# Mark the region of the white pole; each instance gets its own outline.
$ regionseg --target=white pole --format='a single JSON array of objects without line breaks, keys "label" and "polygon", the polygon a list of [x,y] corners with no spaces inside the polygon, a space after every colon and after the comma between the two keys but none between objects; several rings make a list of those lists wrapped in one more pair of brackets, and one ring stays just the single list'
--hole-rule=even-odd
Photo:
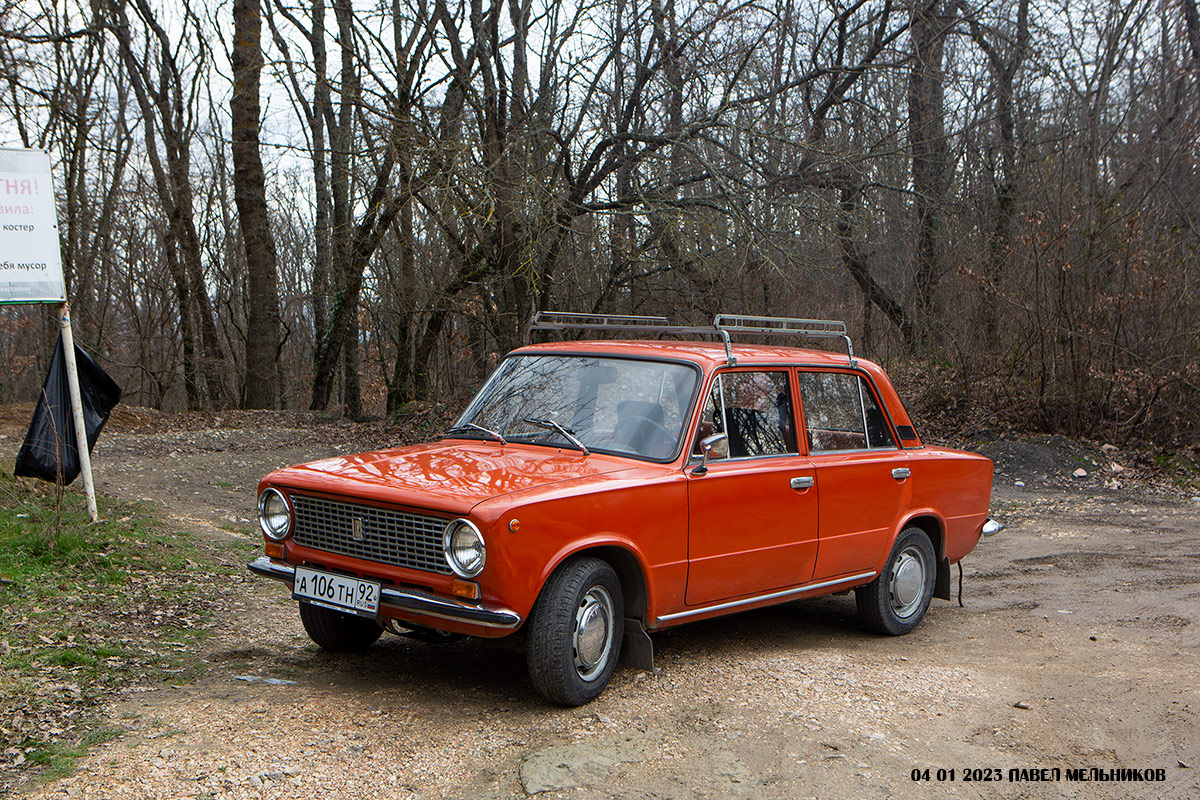
[{"label": "white pole", "polygon": [[80,467],[85,489],[88,513],[92,522],[99,521],[85,424],[75,356],[69,304],[65,302],[61,306],[60,328],[62,336],[72,415],[74,423]]}]

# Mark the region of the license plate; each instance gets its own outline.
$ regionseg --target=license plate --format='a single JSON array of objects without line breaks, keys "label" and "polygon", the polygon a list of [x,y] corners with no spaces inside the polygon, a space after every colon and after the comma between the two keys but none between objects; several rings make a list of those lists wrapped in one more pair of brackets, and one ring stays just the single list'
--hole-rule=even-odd
[{"label": "license plate", "polygon": [[328,608],[371,618],[378,617],[380,583],[325,572],[305,567],[296,567],[293,598]]}]

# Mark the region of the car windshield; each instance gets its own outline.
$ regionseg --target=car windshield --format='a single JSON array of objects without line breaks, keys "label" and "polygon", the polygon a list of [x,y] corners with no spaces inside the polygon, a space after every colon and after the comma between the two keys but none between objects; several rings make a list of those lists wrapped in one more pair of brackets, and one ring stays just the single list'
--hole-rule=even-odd
[{"label": "car windshield", "polygon": [[516,355],[502,362],[449,432],[456,437],[489,438],[614,453],[663,461],[674,457],[695,395],[699,373],[698,368],[678,363],[603,357],[551,355]]}]

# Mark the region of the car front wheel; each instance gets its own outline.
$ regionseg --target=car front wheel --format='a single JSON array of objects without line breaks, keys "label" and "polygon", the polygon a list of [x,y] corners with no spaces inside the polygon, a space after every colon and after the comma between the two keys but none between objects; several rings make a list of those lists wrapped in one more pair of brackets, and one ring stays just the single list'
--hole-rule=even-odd
[{"label": "car front wheel", "polygon": [[366,649],[379,639],[383,630],[375,621],[361,617],[340,612],[307,603],[301,602],[299,608],[302,623],[311,640],[323,649],[335,652],[358,652]]},{"label": "car front wheel", "polygon": [[539,693],[552,702],[568,706],[582,705],[597,697],[609,682],[619,656],[623,638],[624,608],[620,582],[611,567],[599,558],[583,557],[566,562],[553,573],[540,594],[531,615],[527,644],[527,665],[531,681]]},{"label": "car front wheel", "polygon": [[913,527],[903,530],[897,540],[882,573],[871,583],[856,589],[856,598],[859,615],[866,626],[877,633],[899,635],[907,633],[915,628],[924,616],[932,599],[936,575],[936,558],[928,535],[921,529]]}]

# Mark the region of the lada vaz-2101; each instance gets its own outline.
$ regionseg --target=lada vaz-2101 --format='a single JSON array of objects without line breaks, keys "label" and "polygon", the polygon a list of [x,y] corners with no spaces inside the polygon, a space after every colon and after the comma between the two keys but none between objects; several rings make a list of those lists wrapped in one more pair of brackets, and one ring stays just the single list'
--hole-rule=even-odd
[{"label": "lada vaz-2101", "polygon": [[[934,597],[950,598],[950,568],[999,525],[987,519],[993,464],[980,455],[924,445],[885,373],[876,364],[855,357],[841,322],[718,315],[712,327],[673,327],[663,318],[541,314],[530,330],[634,331],[631,340],[598,339],[531,344],[509,353],[440,442],[331,458],[271,472],[259,484],[259,513],[267,552],[249,568],[291,586],[305,630],[318,646],[332,651],[362,651],[388,631],[512,638],[524,648],[532,685],[549,700],[566,705],[585,704],[605,689],[622,650],[635,665],[652,663],[650,632],[692,621],[854,588],[862,623],[881,634],[904,634],[918,625]],[[730,335],[832,337],[844,341],[848,353],[733,343]]]}]

